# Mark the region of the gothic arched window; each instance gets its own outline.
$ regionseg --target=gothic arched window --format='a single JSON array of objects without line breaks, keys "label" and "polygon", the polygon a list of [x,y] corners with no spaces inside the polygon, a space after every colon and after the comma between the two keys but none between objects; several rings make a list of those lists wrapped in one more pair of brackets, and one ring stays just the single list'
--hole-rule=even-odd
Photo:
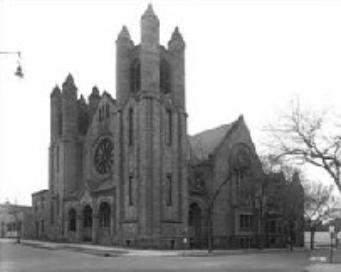
[{"label": "gothic arched window", "polygon": [[140,63],[138,59],[134,59],[136,60],[133,60],[130,66],[130,88],[131,92],[135,93],[140,90],[141,84],[141,72]]},{"label": "gothic arched window", "polygon": [[167,118],[166,125],[166,143],[167,145],[171,145],[172,143],[172,136],[173,128],[172,113],[171,109],[166,109],[166,120]]},{"label": "gothic arched window", "polygon": [[163,58],[160,62],[160,88],[161,92],[165,93],[169,93],[171,91],[170,84],[170,67],[168,62],[164,59]]},{"label": "gothic arched window", "polygon": [[134,205],[134,195],[133,191],[134,183],[134,176],[132,175],[129,176],[128,191],[128,198],[129,204],[130,206]]},{"label": "gothic arched window", "polygon": [[128,138],[129,146],[132,146],[134,141],[134,113],[132,108],[129,108],[128,125]]}]

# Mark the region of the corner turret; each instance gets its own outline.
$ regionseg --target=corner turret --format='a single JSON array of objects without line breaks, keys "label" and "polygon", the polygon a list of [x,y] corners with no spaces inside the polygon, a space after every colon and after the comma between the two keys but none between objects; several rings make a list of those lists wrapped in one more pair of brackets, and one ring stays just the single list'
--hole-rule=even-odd
[{"label": "corner turret", "polygon": [[71,74],[69,74],[64,82],[62,86],[62,121],[63,119],[62,126],[62,134],[65,139],[75,138],[78,134],[78,121],[77,98],[77,88],[75,85],[74,80]]},{"label": "corner turret", "polygon": [[130,69],[129,71],[130,65],[130,57],[131,51],[134,46],[134,44],[131,38],[128,30],[126,26],[123,26],[120,32],[116,41],[116,97],[119,103],[122,104],[124,103],[129,95],[130,87],[130,75],[129,77]]},{"label": "corner turret", "polygon": [[185,110],[185,104],[186,106],[185,97],[185,55],[184,57],[185,44],[182,36],[180,32],[178,27],[175,28],[168,43],[168,49],[172,57],[171,65],[172,67],[172,83],[171,83],[174,93],[175,100],[178,106]]},{"label": "corner turret", "polygon": [[56,85],[53,89],[51,93],[50,100],[50,135],[51,143],[53,143],[61,136],[62,132],[62,98],[61,91],[58,85]]},{"label": "corner turret", "polygon": [[175,27],[175,28],[171,36],[171,38],[168,43],[168,49],[172,51],[183,51],[185,48],[185,43],[181,34],[178,27]]},{"label": "corner turret", "polygon": [[118,35],[117,41],[115,42],[126,42],[130,44],[132,43],[132,41],[130,35],[130,34],[127,27],[124,24],[119,34]]},{"label": "corner turret", "polygon": [[95,113],[99,103],[100,99],[100,94],[98,89],[97,86],[95,86],[92,88],[92,92],[91,94],[88,98],[89,104],[89,118],[91,121]]}]

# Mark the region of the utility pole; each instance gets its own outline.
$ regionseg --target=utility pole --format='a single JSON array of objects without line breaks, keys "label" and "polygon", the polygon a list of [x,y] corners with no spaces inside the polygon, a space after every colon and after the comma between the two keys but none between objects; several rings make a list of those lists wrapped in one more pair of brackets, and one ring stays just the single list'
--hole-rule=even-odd
[{"label": "utility pole", "polygon": [[0,51],[0,55],[17,55],[17,67],[15,73],[14,71],[14,75],[20,78],[23,78],[24,76],[21,63],[21,52],[19,51]]},{"label": "utility pole", "polygon": [[335,234],[335,227],[334,225],[330,225],[329,227],[330,239],[330,259],[329,257],[330,263],[333,263],[333,241]]}]

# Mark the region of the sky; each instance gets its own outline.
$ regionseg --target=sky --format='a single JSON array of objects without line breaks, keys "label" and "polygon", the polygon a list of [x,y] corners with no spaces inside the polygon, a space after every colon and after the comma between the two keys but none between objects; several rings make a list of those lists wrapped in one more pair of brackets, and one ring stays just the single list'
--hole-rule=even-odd
[{"label": "sky", "polygon": [[[327,109],[338,111],[341,107],[341,1],[311,1],[305,0],[289,1],[228,1],[208,0],[204,1],[155,0],[151,3],[160,21],[160,42],[166,45],[175,26],[179,26],[186,43],[186,94],[188,118],[188,133],[192,134],[233,121],[243,113],[257,149],[261,152],[267,140],[264,127],[275,121],[280,112],[285,112],[293,97],[298,97],[304,106],[316,111]],[[104,1],[62,1],[0,0],[0,51],[22,51],[21,61],[25,75],[23,79],[13,76],[17,63],[17,55],[0,55],[0,203],[6,200],[23,204],[31,204],[31,192],[47,188],[48,182],[48,159],[50,107],[49,99],[52,88],[57,84],[61,85],[70,71],[73,75],[80,94],[88,96],[93,86],[97,85],[101,91],[106,90],[115,98],[115,40],[123,25],[127,26],[136,45],[140,39],[140,18],[150,1],[140,0]]]}]

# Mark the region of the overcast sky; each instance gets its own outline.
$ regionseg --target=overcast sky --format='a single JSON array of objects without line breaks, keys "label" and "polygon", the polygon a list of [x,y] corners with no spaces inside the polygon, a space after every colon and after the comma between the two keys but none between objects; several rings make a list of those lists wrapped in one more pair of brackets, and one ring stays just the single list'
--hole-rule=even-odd
[{"label": "overcast sky", "polygon": [[[160,20],[161,43],[166,45],[175,26],[179,26],[186,42],[186,91],[189,134],[234,121],[240,114],[244,114],[257,148],[261,150],[265,139],[261,128],[275,120],[278,111],[284,111],[292,97],[298,96],[305,106],[318,110],[329,108],[336,110],[341,108],[341,1],[189,1],[152,1],[154,9]],[[140,18],[149,1],[28,1],[0,1],[0,51],[21,50],[25,76],[22,80],[13,75],[17,60],[16,56],[0,55],[0,203],[7,199],[24,204],[31,204],[31,192],[46,188],[48,183],[49,109],[49,95],[55,84],[62,84],[69,71],[73,74],[80,93],[88,96],[94,84],[102,90],[106,90],[115,97],[115,40],[123,24],[127,26],[136,44],[140,41]]]}]

